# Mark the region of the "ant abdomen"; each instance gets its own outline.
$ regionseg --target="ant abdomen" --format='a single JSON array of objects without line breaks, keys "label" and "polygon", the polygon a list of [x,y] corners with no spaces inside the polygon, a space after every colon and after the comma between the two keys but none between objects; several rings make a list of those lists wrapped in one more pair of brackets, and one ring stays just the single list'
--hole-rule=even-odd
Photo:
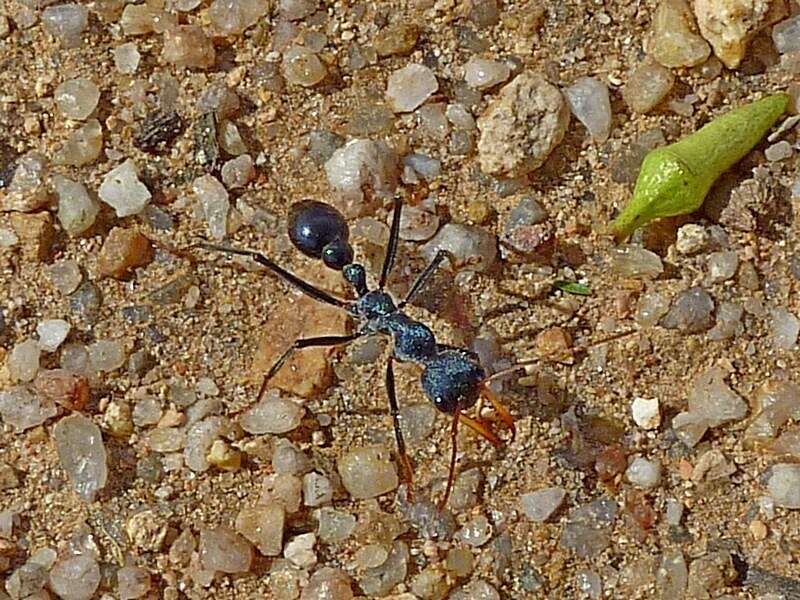
[{"label": "ant abdomen", "polygon": [[353,251],[348,241],[349,237],[349,228],[342,214],[331,205],[315,200],[304,200],[291,206],[288,226],[290,239],[296,248],[308,256],[315,258],[322,259],[328,267],[339,270],[353,261]]}]

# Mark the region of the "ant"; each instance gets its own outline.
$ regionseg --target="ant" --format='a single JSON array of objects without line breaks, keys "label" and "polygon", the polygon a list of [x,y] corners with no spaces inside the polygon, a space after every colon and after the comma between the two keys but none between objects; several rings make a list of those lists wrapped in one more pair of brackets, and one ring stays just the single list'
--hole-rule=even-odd
[{"label": "ant", "polygon": [[[452,418],[450,464],[446,490],[438,505],[440,510],[446,506],[453,487],[456,466],[458,425],[462,423],[476,432],[497,448],[504,444],[486,421],[464,414],[482,398],[489,400],[502,424],[515,435],[514,418],[487,384],[491,381],[539,360],[523,361],[488,377],[475,353],[467,349],[437,343],[434,333],[429,327],[407,315],[403,310],[424,287],[446,256],[441,249],[419,275],[404,298],[398,303],[384,290],[396,258],[403,201],[401,196],[396,195],[388,245],[377,289],[369,290],[364,265],[353,262],[354,253],[349,241],[349,228],[343,215],[330,204],[314,200],[303,200],[290,206],[288,226],[290,240],[299,251],[312,258],[321,259],[326,266],[339,271],[356,292],[357,300],[347,300],[331,295],[283,268],[261,253],[212,244],[200,244],[204,249],[247,256],[313,299],[343,309],[360,324],[354,334],[299,338],[290,345],[265,374],[258,395],[260,400],[269,382],[295,351],[305,348],[339,346],[370,335],[380,334],[392,337],[393,349],[386,366],[385,381],[402,479],[406,483],[409,500],[413,493],[413,469],[403,437],[395,386],[394,361],[417,363],[423,368],[419,381],[424,393],[437,409]],[[622,336],[617,335],[599,343]]]}]

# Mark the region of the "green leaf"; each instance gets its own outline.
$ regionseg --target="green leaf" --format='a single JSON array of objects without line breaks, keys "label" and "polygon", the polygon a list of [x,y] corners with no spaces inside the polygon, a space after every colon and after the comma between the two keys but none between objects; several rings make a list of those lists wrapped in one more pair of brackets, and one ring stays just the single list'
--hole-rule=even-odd
[{"label": "green leaf", "polygon": [[591,296],[591,291],[589,287],[583,284],[576,282],[571,282],[563,280],[559,280],[554,283],[554,287],[566,293],[583,296]]}]

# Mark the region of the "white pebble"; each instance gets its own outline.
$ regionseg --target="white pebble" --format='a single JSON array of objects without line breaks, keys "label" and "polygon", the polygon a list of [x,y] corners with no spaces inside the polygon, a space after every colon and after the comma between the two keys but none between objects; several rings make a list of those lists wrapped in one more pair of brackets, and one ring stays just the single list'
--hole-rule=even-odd
[{"label": "white pebble", "polygon": [[466,83],[471,87],[478,90],[486,90],[506,81],[510,75],[510,69],[505,63],[481,58],[473,57],[464,65],[465,77]]},{"label": "white pebble", "polygon": [[411,112],[420,106],[434,93],[438,90],[438,83],[434,74],[429,68],[419,64],[410,64],[390,74],[388,81],[386,93],[387,101],[394,112]]},{"label": "white pebble", "polygon": [[661,479],[661,465],[659,461],[655,460],[651,461],[641,457],[636,457],[629,466],[626,471],[625,475],[628,481],[643,489],[650,489],[658,485]]},{"label": "white pebble", "polygon": [[633,419],[636,424],[644,429],[657,429],[661,420],[659,402],[658,398],[650,399],[636,397],[631,406]]},{"label": "white pebble", "polygon": [[42,320],[37,326],[36,330],[39,337],[39,347],[46,352],[54,352],[65,340],[68,335],[71,328],[69,323],[61,319]]},{"label": "white pebble", "polygon": [[32,381],[35,377],[39,369],[39,363],[41,350],[39,345],[34,339],[28,339],[14,346],[9,355],[7,361],[8,370],[11,376],[15,381],[24,382]]},{"label": "white pebble", "polygon": [[113,53],[116,70],[122,74],[134,74],[138,68],[141,57],[135,42],[128,42],[114,48]]},{"label": "white pebble", "polygon": [[770,495],[774,501],[776,506],[794,509],[800,508],[800,465],[796,464],[777,464],[772,467],[772,472],[767,484]]},{"label": "white pebble", "polygon": [[227,234],[227,223],[230,206],[228,193],[223,185],[213,176],[208,174],[197,178],[193,181],[192,188],[200,203],[208,226],[210,236],[217,240],[223,240]]},{"label": "white pebble", "polygon": [[151,194],[145,185],[140,181],[136,166],[132,158],[127,160],[106,174],[99,189],[99,195],[102,200],[114,208],[117,216],[121,218],[127,216],[137,214],[143,210],[151,198]]},{"label": "white pebble", "polygon": [[300,568],[309,568],[315,565],[317,561],[317,556],[313,549],[316,542],[316,535],[313,533],[304,533],[296,536],[287,543],[284,550],[284,557],[288,559],[291,563]]},{"label": "white pebble", "polygon": [[587,77],[582,77],[563,90],[568,103],[573,114],[588,130],[595,142],[603,143],[609,138],[612,120],[612,114],[608,89],[606,85],[598,79]]},{"label": "white pebble", "polygon": [[54,98],[60,112],[67,118],[78,120],[84,120],[94,111],[98,103],[100,96],[100,91],[97,85],[85,78],[75,78],[64,82],[56,88]]}]

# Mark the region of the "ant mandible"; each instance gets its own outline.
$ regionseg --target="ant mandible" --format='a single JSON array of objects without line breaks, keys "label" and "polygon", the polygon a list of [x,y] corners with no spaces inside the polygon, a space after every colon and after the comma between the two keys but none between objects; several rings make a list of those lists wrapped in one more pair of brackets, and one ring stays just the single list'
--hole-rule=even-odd
[{"label": "ant mandible", "polygon": [[458,424],[463,423],[495,446],[501,446],[503,442],[484,420],[467,416],[465,412],[476,404],[480,396],[490,401],[502,423],[514,434],[515,430],[514,419],[487,384],[506,371],[488,377],[476,354],[468,349],[439,344],[430,328],[407,315],[403,310],[423,288],[447,254],[440,250],[418,277],[403,300],[398,303],[384,290],[397,253],[403,200],[398,194],[394,199],[394,211],[388,245],[377,289],[371,290],[367,287],[365,267],[353,261],[354,255],[349,240],[349,228],[342,214],[331,205],[315,200],[304,200],[291,205],[289,219],[289,237],[295,247],[305,255],[323,261],[326,266],[339,271],[356,292],[357,300],[346,300],[333,296],[286,270],[264,255],[257,252],[210,244],[200,245],[210,250],[247,256],[315,300],[341,308],[360,324],[355,333],[348,335],[335,335],[296,339],[264,375],[258,398],[262,396],[269,382],[294,352],[303,348],[339,346],[363,337],[378,334],[390,336],[393,341],[393,349],[387,363],[385,380],[402,478],[407,486],[409,499],[412,495],[413,471],[403,437],[395,386],[393,361],[416,363],[422,367],[420,382],[425,394],[438,410],[452,417],[450,465],[446,490],[439,504],[440,510],[446,505],[453,487],[456,465]]}]

